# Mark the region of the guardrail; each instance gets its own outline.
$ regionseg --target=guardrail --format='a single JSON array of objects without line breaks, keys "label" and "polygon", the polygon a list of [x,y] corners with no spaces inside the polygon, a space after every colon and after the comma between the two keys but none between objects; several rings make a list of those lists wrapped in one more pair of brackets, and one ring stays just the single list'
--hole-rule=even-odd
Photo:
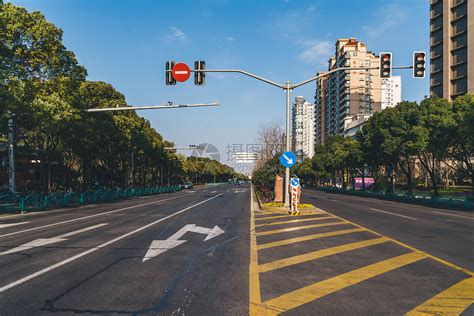
[{"label": "guardrail", "polygon": [[406,203],[418,204],[435,207],[448,208],[467,210],[474,210],[474,199],[462,197],[448,196],[434,196],[430,194],[413,192],[415,193],[409,193],[395,192],[395,193],[380,191],[358,190],[334,188],[330,187],[315,187],[315,189],[323,191],[353,195],[358,196],[379,198],[389,200]]},{"label": "guardrail", "polygon": [[49,209],[70,206],[75,206],[88,204],[114,201],[128,198],[180,191],[182,188],[181,184],[173,186],[164,186],[144,188],[110,189],[102,189],[94,191],[76,192],[52,192],[48,194],[34,193],[24,196],[6,194],[0,196],[0,211],[7,212],[12,212],[34,210]]}]

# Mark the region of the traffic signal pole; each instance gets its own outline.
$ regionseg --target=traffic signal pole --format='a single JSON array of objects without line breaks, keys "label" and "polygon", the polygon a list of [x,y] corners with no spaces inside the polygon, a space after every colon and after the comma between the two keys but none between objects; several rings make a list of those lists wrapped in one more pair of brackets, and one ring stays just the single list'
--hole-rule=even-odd
[{"label": "traffic signal pole", "polygon": [[[279,84],[273,81],[240,69],[212,69],[198,70],[201,72],[230,73],[239,73],[253,78],[279,88],[284,90],[286,94],[286,130],[285,128],[286,143],[285,147],[286,151],[291,151],[290,141],[291,143],[291,107],[290,94],[291,90],[317,80],[318,79],[339,71],[357,71],[364,70],[379,69],[378,65],[377,67],[343,67],[331,70],[323,74],[315,76],[294,85],[289,81],[284,84]],[[285,170],[285,192],[284,199],[285,207],[289,207],[290,203],[289,188],[290,168],[286,167]],[[400,67],[392,67],[392,69],[409,69],[413,66],[402,66]],[[191,68],[190,72],[195,72]]]}]

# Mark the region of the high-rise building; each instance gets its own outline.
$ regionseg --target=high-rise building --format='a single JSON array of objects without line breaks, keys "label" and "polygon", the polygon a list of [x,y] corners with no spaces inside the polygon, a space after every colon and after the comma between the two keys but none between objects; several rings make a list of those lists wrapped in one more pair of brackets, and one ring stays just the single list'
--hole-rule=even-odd
[{"label": "high-rise building", "polygon": [[[326,95],[325,90],[326,92],[327,77],[322,77],[317,80],[315,99],[315,144],[325,144],[326,126]],[[324,75],[324,72],[320,72],[316,76]]]},{"label": "high-rise building", "polygon": [[381,81],[381,110],[382,110],[388,107],[393,107],[397,105],[397,104],[401,102],[401,76],[393,76],[390,78],[383,78]]},{"label": "high-rise building", "polygon": [[[352,128],[355,121],[359,122],[368,117],[373,113],[382,109],[382,87],[378,69],[368,69],[370,70],[341,71],[330,74],[316,82],[315,104],[316,112],[316,123],[315,127],[316,143],[324,143],[328,136],[337,135],[345,135],[347,128]],[[336,43],[335,55],[328,60],[328,71],[338,68],[345,67],[357,68],[362,67],[371,67],[375,68],[379,66],[379,57],[368,50],[365,44],[353,38],[339,39]],[[396,83],[392,85],[393,81],[387,82],[385,86],[391,88],[391,92],[387,94],[386,103],[394,104],[393,96],[395,88],[401,88],[401,83],[396,87]],[[391,97],[387,98],[390,93]]]},{"label": "high-rise building", "polygon": [[307,158],[312,158],[314,154],[314,142],[315,133],[314,129],[315,125],[315,116],[314,105],[306,101],[304,97],[298,96],[295,100],[292,111],[292,148],[296,155],[299,162]]},{"label": "high-rise building", "polygon": [[470,0],[430,0],[430,91],[431,95],[435,95],[452,101],[455,98],[468,92],[474,93],[474,1]]}]

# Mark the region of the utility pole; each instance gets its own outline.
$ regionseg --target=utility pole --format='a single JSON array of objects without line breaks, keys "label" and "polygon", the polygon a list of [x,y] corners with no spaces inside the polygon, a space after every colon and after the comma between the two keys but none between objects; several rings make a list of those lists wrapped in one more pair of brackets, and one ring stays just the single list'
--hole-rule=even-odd
[{"label": "utility pole", "polygon": [[9,182],[8,186],[10,194],[11,193],[16,193],[15,174],[15,168],[14,145],[14,115],[12,112],[8,112],[8,168],[8,176]]}]

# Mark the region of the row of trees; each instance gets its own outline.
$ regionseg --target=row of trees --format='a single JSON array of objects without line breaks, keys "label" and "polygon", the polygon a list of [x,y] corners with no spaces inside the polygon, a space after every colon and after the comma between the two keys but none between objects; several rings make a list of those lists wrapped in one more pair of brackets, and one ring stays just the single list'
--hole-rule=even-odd
[{"label": "row of trees", "polygon": [[166,182],[177,183],[189,177],[202,181],[222,179],[236,174],[229,167],[199,158],[199,164],[193,164],[186,159],[164,149],[174,145],[163,139],[147,120],[137,115],[134,111],[87,113],[84,109],[104,107],[126,106],[125,97],[108,83],[86,80],[87,72],[83,66],[79,65],[73,52],[66,49],[62,42],[62,31],[44,18],[40,12],[28,12],[22,8],[0,1],[0,141],[6,142],[7,119],[13,116],[15,124],[15,140],[18,154],[34,154],[39,164],[42,186],[47,185],[48,169],[53,162],[64,166],[73,182],[69,185],[90,185],[98,182],[104,185],[148,185],[162,183],[166,175]]},{"label": "row of trees", "polygon": [[[295,166],[292,172],[297,174],[305,182],[335,185],[338,178],[342,179],[342,187],[354,186],[354,177],[373,177],[375,181],[375,188],[391,190],[395,181],[409,192],[419,185],[426,185],[437,195],[441,183],[447,184],[454,179],[459,183],[474,185],[473,153],[474,143],[474,95],[468,94],[457,98],[452,103],[440,98],[426,98],[419,104],[415,102],[402,102],[395,107],[386,109],[373,115],[354,136],[345,138],[338,136],[329,137],[325,145],[316,145],[313,159],[307,159]],[[273,176],[280,171],[273,160],[269,160],[264,167],[258,168],[254,174],[259,180],[266,174],[267,186],[272,187],[268,174],[268,168],[273,169]]]}]

